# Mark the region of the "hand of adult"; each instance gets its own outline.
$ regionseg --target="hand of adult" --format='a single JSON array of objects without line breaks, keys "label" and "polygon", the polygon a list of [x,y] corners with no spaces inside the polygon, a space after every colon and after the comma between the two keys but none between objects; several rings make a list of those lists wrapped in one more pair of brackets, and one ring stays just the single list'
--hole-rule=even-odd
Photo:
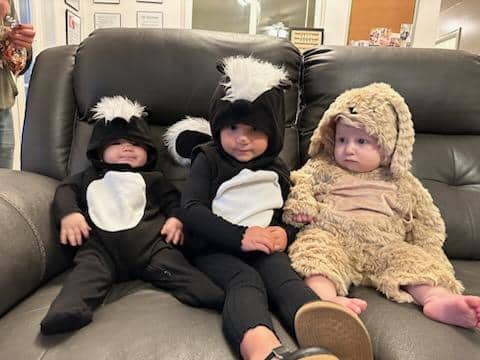
[{"label": "hand of adult", "polygon": [[10,34],[9,37],[16,48],[31,48],[35,35],[35,31],[33,25],[29,24],[20,24],[16,26]]}]

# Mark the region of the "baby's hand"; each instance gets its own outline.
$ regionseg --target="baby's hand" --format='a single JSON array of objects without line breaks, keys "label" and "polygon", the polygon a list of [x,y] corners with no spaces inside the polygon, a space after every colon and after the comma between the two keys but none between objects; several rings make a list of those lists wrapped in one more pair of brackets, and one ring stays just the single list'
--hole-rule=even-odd
[{"label": "baby's hand", "polygon": [[89,232],[91,229],[84,217],[81,213],[76,212],[65,216],[61,219],[60,242],[65,245],[69,244],[72,246],[78,246],[82,245],[82,237],[86,239],[89,237]]},{"label": "baby's hand", "polygon": [[248,227],[243,236],[241,244],[241,250],[245,252],[254,251],[261,251],[267,254],[270,254],[275,251],[275,240],[270,231],[264,228],[257,226],[251,226],[253,227]]},{"label": "baby's hand", "polygon": [[174,217],[169,217],[165,222],[160,232],[161,234],[165,236],[165,241],[170,244],[177,245],[183,245],[184,237],[183,230],[183,226],[182,222],[178,219]]},{"label": "baby's hand", "polygon": [[315,219],[314,217],[306,214],[301,213],[299,214],[294,214],[292,217],[295,222],[299,223],[308,224],[309,224],[316,220]]},{"label": "baby's hand", "polygon": [[270,232],[274,239],[274,251],[278,252],[282,252],[286,249],[287,245],[287,235],[286,230],[279,226],[269,226],[265,229]]}]

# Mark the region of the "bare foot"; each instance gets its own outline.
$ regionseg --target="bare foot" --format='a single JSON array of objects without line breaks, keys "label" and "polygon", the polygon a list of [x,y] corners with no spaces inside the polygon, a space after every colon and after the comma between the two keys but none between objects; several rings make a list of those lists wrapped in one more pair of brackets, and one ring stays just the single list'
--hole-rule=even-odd
[{"label": "bare foot", "polygon": [[433,296],[426,300],[423,309],[424,314],[431,319],[445,323],[459,326],[467,328],[480,328],[480,297],[477,296],[451,295],[443,296]]},{"label": "bare foot", "polygon": [[350,298],[342,296],[337,296],[335,297],[327,300],[342,305],[353,312],[354,314],[358,315],[362,313],[367,307],[367,302],[363,300],[356,298]]}]

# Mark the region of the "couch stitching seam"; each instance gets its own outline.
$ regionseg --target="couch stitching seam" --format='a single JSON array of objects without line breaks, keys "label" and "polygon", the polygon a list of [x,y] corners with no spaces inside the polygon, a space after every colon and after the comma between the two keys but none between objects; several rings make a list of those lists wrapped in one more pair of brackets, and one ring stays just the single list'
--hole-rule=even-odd
[{"label": "couch stitching seam", "polygon": [[41,242],[39,234],[35,226],[19,208],[12,203],[9,199],[4,196],[4,194],[0,194],[0,198],[8,204],[17,211],[28,225],[34,236],[36,242],[36,246],[40,254],[41,260],[40,279],[42,280],[44,277],[46,269],[46,252],[45,248]]}]

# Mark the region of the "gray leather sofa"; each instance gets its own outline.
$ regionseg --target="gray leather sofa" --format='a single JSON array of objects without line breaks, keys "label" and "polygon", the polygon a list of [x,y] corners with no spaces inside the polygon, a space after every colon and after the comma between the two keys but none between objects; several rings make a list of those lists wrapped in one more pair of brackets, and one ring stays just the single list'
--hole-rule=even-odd
[{"label": "gray leather sofa", "polygon": [[[235,357],[222,337],[220,316],[213,311],[190,308],[181,304],[171,296],[140,281],[129,282],[116,285],[101,308],[97,310],[92,324],[76,332],[48,337],[39,334],[39,323],[59,289],[71,263],[73,249],[60,246],[50,207],[55,187],[61,178],[86,167],[85,149],[92,126],[84,121],[87,111],[101,96],[123,94],[147,105],[152,117],[152,132],[157,141],[160,154],[158,165],[181,187],[188,170],[176,166],[166,153],[160,138],[166,127],[187,115],[206,116],[209,98],[218,80],[215,64],[216,59],[235,54],[252,55],[285,66],[295,84],[286,95],[287,122],[285,146],[282,155],[292,169],[299,166],[305,161],[309,137],[326,108],[344,90],[377,81],[387,81],[404,96],[412,111],[417,135],[414,157],[414,170],[431,192],[447,223],[448,237],[445,248],[468,292],[480,296],[480,58],[470,54],[446,50],[325,47],[309,51],[303,58],[290,43],[258,36],[179,30],[104,29],[95,32],[79,46],[66,46],[49,49],[38,56],[34,69],[28,97],[22,148],[22,171],[0,170],[0,359],[230,359]],[[426,319],[415,305],[392,303],[370,288],[355,288],[351,293],[368,301],[369,307],[362,317],[371,334],[376,356],[378,360],[433,359],[478,359],[480,355],[480,332],[445,325]],[[290,347],[295,344],[277,322],[279,334]]]}]

